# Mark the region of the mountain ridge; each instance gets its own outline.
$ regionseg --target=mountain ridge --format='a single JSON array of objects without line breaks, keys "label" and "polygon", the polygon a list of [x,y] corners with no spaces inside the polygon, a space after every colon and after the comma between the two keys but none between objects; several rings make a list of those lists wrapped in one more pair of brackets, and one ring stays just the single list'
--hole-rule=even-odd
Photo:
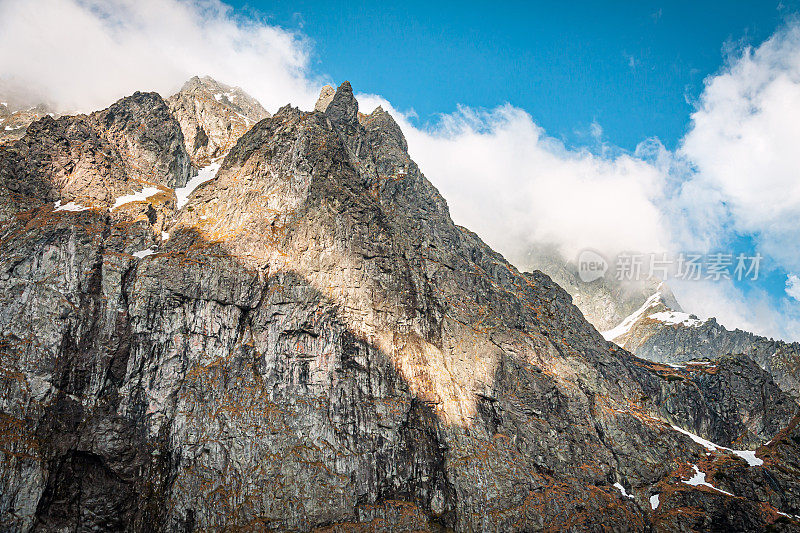
[{"label": "mountain ridge", "polygon": [[[3,209],[0,318],[4,347],[2,512],[4,528],[19,530],[77,527],[191,530],[224,528],[430,530],[591,530],[605,526],[632,531],[726,527],[742,530],[796,527],[796,520],[778,513],[797,514],[797,406],[750,359],[726,358],[713,369],[676,369],[639,359],[605,341],[572,303],[572,298],[542,272],[521,273],[472,233],[452,224],[445,201],[410,158],[401,130],[385,110],[360,114],[349,83],[344,83],[322,111],[303,112],[288,105],[249,128],[225,156],[215,176],[194,189],[181,209],[168,190],[116,210],[55,211],[54,199],[70,200],[53,154],[86,119],[77,117],[34,123],[22,140],[0,150],[0,199]],[[98,140],[101,157],[82,159],[87,180],[112,167],[124,183],[139,175],[132,162],[141,158],[180,172],[161,174],[165,190],[190,179],[189,150],[180,123],[157,94],[145,114],[145,133],[171,132],[144,151],[128,126],[139,123],[135,99],[121,101],[111,147]],[[754,466],[726,449],[749,450],[764,463]],[[719,444],[714,451],[674,427]],[[701,470],[712,487],[689,484]],[[146,244],[154,253],[136,256]],[[39,145],[43,156],[27,155]]]}]

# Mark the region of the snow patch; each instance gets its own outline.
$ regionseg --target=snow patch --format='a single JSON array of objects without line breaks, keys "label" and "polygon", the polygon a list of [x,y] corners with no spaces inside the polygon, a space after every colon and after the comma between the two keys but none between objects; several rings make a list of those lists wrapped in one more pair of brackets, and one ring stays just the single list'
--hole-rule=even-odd
[{"label": "snow patch", "polygon": [[740,457],[746,461],[749,466],[759,466],[763,465],[763,460],[755,456],[755,451],[745,450],[735,450],[716,444],[701,437],[676,426],[672,425],[672,429],[690,437],[695,442],[703,446],[710,451],[722,450],[730,452]]},{"label": "snow patch", "polygon": [[656,510],[659,506],[660,504],[659,494],[654,494],[656,495],[651,496],[649,500],[651,507],[652,510]]},{"label": "snow patch", "polygon": [[615,487],[620,491],[623,496],[629,498],[633,499],[635,497],[627,493],[624,487],[621,483],[617,482],[612,485]]},{"label": "snow patch", "polygon": [[132,255],[140,259],[146,257],[155,253],[155,251],[152,246],[151,247],[144,250],[138,251],[133,253]]},{"label": "snow patch", "polygon": [[177,200],[177,208],[180,209],[186,204],[191,193],[201,184],[214,178],[221,165],[218,163],[213,163],[198,170],[198,175],[192,178],[184,187],[176,188],[175,193]]},{"label": "snow patch", "polygon": [[667,325],[683,325],[689,327],[696,327],[702,325],[703,321],[685,312],[667,311],[650,314],[647,318],[659,321]]},{"label": "snow patch", "polygon": [[69,202],[65,205],[61,205],[61,200],[54,202],[54,211],[67,211],[78,212],[86,210],[91,209],[91,207],[82,206],[74,202]]},{"label": "snow patch", "polygon": [[144,201],[148,198],[162,191],[155,187],[147,187],[142,189],[140,192],[118,197],[110,210],[114,210],[123,205],[128,203],[140,201]]},{"label": "snow patch", "polygon": [[161,235],[162,242],[168,240],[170,238],[170,234],[167,232],[162,232]]},{"label": "snow patch", "polygon": [[705,473],[701,472],[696,465],[692,464],[695,474],[689,480],[681,481],[685,484],[692,486],[705,486],[712,489],[716,491],[730,496],[735,496],[729,492],[719,489],[710,484],[705,481]]},{"label": "snow patch", "polygon": [[661,297],[660,291],[658,291],[649,297],[640,308],[626,318],[618,325],[612,329],[601,333],[606,340],[611,341],[629,332],[631,328],[644,314],[647,310],[658,302]]}]

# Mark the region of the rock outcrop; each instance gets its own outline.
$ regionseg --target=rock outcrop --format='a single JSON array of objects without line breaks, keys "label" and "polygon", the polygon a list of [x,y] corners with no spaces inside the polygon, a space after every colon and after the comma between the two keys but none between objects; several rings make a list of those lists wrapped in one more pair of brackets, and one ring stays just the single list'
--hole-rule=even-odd
[{"label": "rock outcrop", "polygon": [[[800,477],[797,405],[748,359],[727,358],[714,365],[676,368],[639,359],[603,339],[573,304],[570,296],[542,272],[520,273],[472,233],[451,223],[446,203],[410,158],[400,128],[382,108],[362,115],[346,82],[322,111],[304,112],[288,106],[250,128],[227,154],[216,176],[197,187],[180,210],[168,190],[185,182],[189,157],[177,119],[162,110],[160,98],[139,93],[98,114],[34,122],[23,139],[0,150],[0,200],[3,211],[0,259],[0,522],[5,530],[326,530],[330,531],[753,530],[800,528]],[[167,193],[136,202],[137,209],[108,210],[106,189],[142,178],[132,162],[141,159]],[[95,199],[91,209],[55,211],[53,200]],[[141,115],[142,131],[128,129],[126,117]]]},{"label": "rock outcrop", "polygon": [[168,99],[169,108],[179,122],[186,144],[187,151],[198,168],[205,167],[214,160],[223,157],[243,134],[254,124],[270,115],[256,100],[239,88],[225,85],[206,76],[189,79],[179,92]]},{"label": "rock outcrop", "polygon": [[630,330],[621,345],[628,350],[643,358],[658,362],[677,363],[700,359],[715,360],[728,354],[741,354],[753,360],[762,368],[770,373],[775,381],[786,391],[796,398],[800,398],[800,343],[789,343],[760,336],[737,329],[729,330],[720,324],[713,318],[703,321],[695,319],[689,322],[671,320],[665,321],[649,316],[637,321]]},{"label": "rock outcrop", "polygon": [[40,104],[29,107],[19,109],[15,109],[7,102],[0,101],[0,145],[14,142],[22,138],[25,134],[26,130],[29,125],[45,116],[56,117],[58,116],[47,104]]}]

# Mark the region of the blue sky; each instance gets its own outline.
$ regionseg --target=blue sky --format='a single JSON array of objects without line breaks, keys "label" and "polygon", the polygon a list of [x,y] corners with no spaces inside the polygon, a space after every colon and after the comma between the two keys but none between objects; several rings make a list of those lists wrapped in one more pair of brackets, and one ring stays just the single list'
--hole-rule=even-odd
[{"label": "blue sky", "polygon": [[797,1],[709,2],[573,2],[568,5],[556,2],[338,2],[301,0],[268,2],[234,0],[230,2],[241,14],[262,16],[272,23],[301,31],[313,41],[312,67],[338,81],[349,79],[357,91],[382,95],[401,110],[414,109],[422,122],[434,120],[437,113],[452,113],[458,104],[489,108],[505,102],[526,110],[550,135],[564,140],[568,145],[591,145],[591,123],[601,124],[606,142],[630,150],[647,137],[657,137],[669,148],[673,148],[686,131],[693,102],[702,89],[704,78],[720,69],[727,47],[764,41],[799,6]]}]

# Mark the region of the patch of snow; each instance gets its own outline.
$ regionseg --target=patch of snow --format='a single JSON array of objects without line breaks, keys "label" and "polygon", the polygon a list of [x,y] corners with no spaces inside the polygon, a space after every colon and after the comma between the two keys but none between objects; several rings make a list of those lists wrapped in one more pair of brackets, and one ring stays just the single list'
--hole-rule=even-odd
[{"label": "patch of snow", "polygon": [[633,499],[635,497],[627,493],[624,487],[621,483],[617,482],[612,485],[615,487],[620,491],[623,496]]},{"label": "patch of snow", "polygon": [[180,209],[188,202],[189,195],[201,184],[214,178],[221,165],[218,163],[213,163],[198,170],[198,175],[192,178],[184,187],[176,188],[175,193],[177,200],[177,208]]},{"label": "patch of snow", "polygon": [[696,327],[702,325],[703,321],[684,312],[668,311],[663,311],[648,315],[648,319],[653,319],[668,325],[683,325],[689,327]]},{"label": "patch of snow", "polygon": [[219,102],[222,99],[223,95],[222,93],[215,93],[214,96],[215,100]]},{"label": "patch of snow", "polygon": [[141,259],[150,255],[154,254],[155,252],[152,247],[136,252],[133,253],[133,257],[134,256],[138,258]]},{"label": "patch of snow", "polygon": [[14,127],[8,126],[5,127],[5,131],[14,131],[25,127],[22,125]]},{"label": "patch of snow", "polygon": [[755,456],[755,451],[741,450],[730,450],[730,451],[743,459],[747,462],[749,466],[758,466],[763,465],[763,460]]},{"label": "patch of snow", "polygon": [[661,297],[660,291],[658,291],[649,297],[640,308],[626,318],[618,325],[612,329],[601,333],[606,340],[611,341],[629,332],[631,328],[644,314],[647,310],[658,302]]},{"label": "patch of snow", "polygon": [[654,494],[656,495],[651,496],[649,500],[651,507],[652,510],[656,510],[659,506],[660,504],[659,494]]},{"label": "patch of snow", "polygon": [[735,450],[716,444],[701,437],[676,426],[672,425],[671,427],[675,430],[690,437],[695,442],[703,446],[710,451],[722,450],[730,452],[740,457],[746,461],[749,466],[759,466],[763,465],[763,460],[755,456],[755,451],[743,450]]},{"label": "patch of snow", "polygon": [[69,202],[65,205],[61,205],[61,200],[54,202],[54,207],[55,207],[54,211],[67,211],[78,212],[86,210],[91,209],[91,207],[82,206],[74,202]]},{"label": "patch of snow", "polygon": [[110,210],[114,210],[123,205],[128,203],[140,201],[144,201],[148,198],[162,191],[155,187],[145,187],[140,192],[118,197]]},{"label": "patch of snow", "polygon": [[170,234],[167,232],[163,232],[162,230],[161,237],[162,241],[165,241],[169,239],[170,238]]},{"label": "patch of snow", "polygon": [[694,476],[688,480],[682,481],[685,484],[692,486],[705,486],[712,489],[716,491],[730,496],[735,496],[729,492],[719,489],[710,484],[705,481],[705,473],[701,472],[696,465],[692,464],[695,472]]}]

